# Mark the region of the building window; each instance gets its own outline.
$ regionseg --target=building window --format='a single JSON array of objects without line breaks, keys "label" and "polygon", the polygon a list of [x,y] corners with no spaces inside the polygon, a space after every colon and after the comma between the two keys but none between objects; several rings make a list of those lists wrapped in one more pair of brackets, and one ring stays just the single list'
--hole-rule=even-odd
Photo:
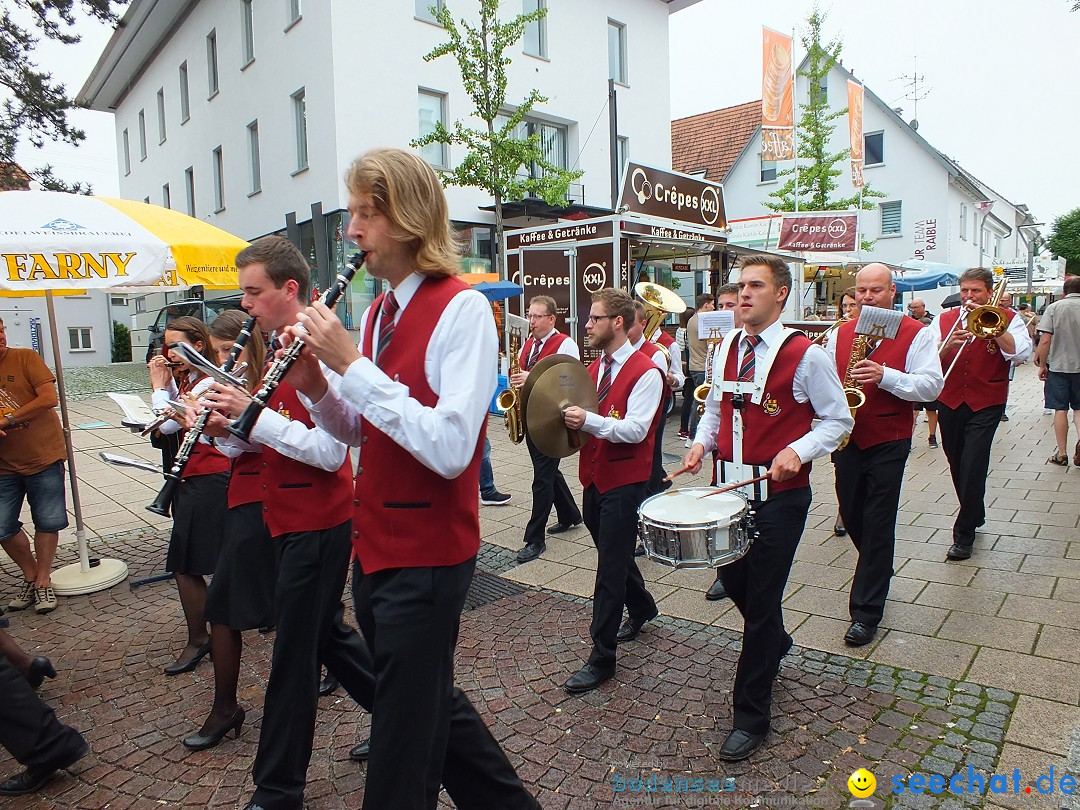
[{"label": "building window", "polygon": [[290,27],[302,18],[301,0],[286,0],[287,8],[287,14],[286,29]]},{"label": "building window", "polygon": [[170,187],[168,183],[164,183],[162,187],[162,193],[163,207],[171,209],[171,196]]},{"label": "building window", "polygon": [[140,149],[140,160],[145,160],[147,156],[146,135],[145,114],[144,110],[140,110],[138,114],[139,145]]},{"label": "building window", "polygon": [[[527,117],[513,132],[513,137],[524,140],[535,134],[539,137],[540,144],[545,160],[558,168],[566,169],[568,164],[568,128],[564,125],[556,124]],[[527,171],[523,171],[522,175],[538,179],[543,173],[539,165],[531,164]],[[500,117],[498,125],[505,122],[505,118]]]},{"label": "building window", "polygon": [[624,85],[628,84],[627,74],[626,25],[609,19],[608,26],[609,78]]},{"label": "building window", "polygon": [[626,136],[618,136],[616,142],[616,155],[618,167],[618,178],[620,185],[625,174],[625,168],[629,159],[629,138]]},{"label": "building window", "polygon": [[828,101],[828,73],[827,73],[821,77],[818,86],[818,93],[821,105],[827,105]]},{"label": "building window", "polygon": [[261,191],[261,174],[260,153],[258,121],[257,120],[250,123],[247,128],[248,132],[249,157],[250,169],[250,193],[253,194]]},{"label": "building window", "polygon": [[129,175],[131,170],[130,157],[129,130],[124,129],[122,135],[122,145],[124,168],[124,172],[125,176]]},{"label": "building window", "polygon": [[900,235],[902,232],[902,201],[892,201],[880,204],[881,225],[880,234],[882,236]]},{"label": "building window", "polygon": [[185,171],[185,190],[187,209],[188,216],[195,216],[195,187],[194,182],[193,167],[188,167]]},{"label": "building window", "polygon": [[960,203],[960,219],[959,238],[962,240],[967,240],[967,220],[968,206],[964,203]]},{"label": "building window", "polygon": [[182,124],[188,121],[190,117],[188,70],[186,62],[183,62],[179,69],[179,81],[181,120]]},{"label": "building window", "polygon": [[441,11],[444,6],[444,0],[415,0],[415,14],[416,18],[438,24],[434,11]]},{"label": "building window", "polygon": [[208,99],[214,97],[219,91],[218,60],[216,30],[212,30],[206,37],[207,65],[208,73]]},{"label": "building window", "polygon": [[292,94],[296,142],[296,172],[308,169],[308,153],[306,111],[306,92],[304,87]]},{"label": "building window", "polygon": [[760,183],[772,182],[777,179],[777,172],[776,161],[760,159]]},{"label": "building window", "polygon": [[[527,54],[544,58],[548,57],[547,39],[546,16],[527,25],[523,37],[523,51]],[[528,14],[546,8],[546,0],[523,0],[523,13]]]},{"label": "building window", "polygon": [[[430,91],[420,90],[418,95],[419,131],[419,136],[423,137],[434,132],[437,124],[441,123],[445,125],[445,95]],[[430,143],[421,149],[421,156],[434,167],[443,168],[448,167],[447,154],[447,147],[444,143]]]},{"label": "building window", "polygon": [[252,0],[241,0],[242,22],[242,29],[243,67],[249,64],[255,59],[254,50],[254,42]]},{"label": "building window", "polygon": [[157,106],[159,133],[159,144],[164,143],[166,139],[166,128],[165,105],[164,90],[162,88],[157,91]]},{"label": "building window", "polygon": [[92,339],[92,327],[68,327],[69,345],[71,351],[89,351],[93,350]]},{"label": "building window", "polygon": [[126,296],[110,296],[110,306],[127,307],[128,305],[128,300]]},{"label": "building window", "polygon": [[883,140],[883,132],[864,134],[864,166],[870,166],[884,163]]},{"label": "building window", "polygon": [[1000,258],[1002,254],[1003,240],[1000,235],[995,235],[994,240],[994,251],[993,255],[995,259]]},{"label": "building window", "polygon": [[222,211],[225,207],[224,188],[224,176],[222,148],[219,146],[213,150],[212,157],[214,184],[214,195],[215,213]]}]

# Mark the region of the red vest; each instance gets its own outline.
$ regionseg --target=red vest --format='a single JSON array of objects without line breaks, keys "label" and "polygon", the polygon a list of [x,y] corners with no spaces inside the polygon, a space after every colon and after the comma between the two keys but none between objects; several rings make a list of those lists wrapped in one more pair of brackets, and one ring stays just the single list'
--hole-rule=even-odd
[{"label": "red vest", "polygon": [[[617,487],[647,481],[651,475],[656,426],[664,410],[658,405],[647,435],[640,443],[634,444],[611,442],[586,434],[586,441],[579,454],[579,479],[583,487],[594,486],[603,494]],[[659,371],[654,362],[641,351],[633,351],[616,377],[605,399],[600,401],[597,412],[606,417],[614,409],[622,417],[626,416],[629,397],[637,381],[651,370]],[[594,383],[598,383],[602,362],[599,357],[587,369]]]},{"label": "red vest", "polygon": [[[945,385],[938,399],[948,407],[954,409],[964,402],[974,411],[1005,404],[1008,396],[1010,362],[1004,359],[995,341],[977,338],[963,348],[960,358],[946,380]],[[939,317],[937,321],[941,340],[947,337],[955,325],[957,319],[948,317]],[[958,350],[952,348],[942,359],[943,372],[949,368]],[[965,317],[966,313],[960,308],[956,317]],[[1015,316],[1010,314],[1009,323]]]},{"label": "red vest", "polygon": [[[535,362],[556,354],[563,342],[568,339],[568,335],[555,331],[547,337]],[[518,362],[522,369],[526,370],[526,363],[535,342],[535,338],[529,337],[525,342],[519,354],[519,358]]]},{"label": "red vest", "polygon": [[263,495],[261,473],[262,465],[261,453],[245,452],[238,456],[233,461],[232,472],[228,489],[228,506],[231,508],[246,504],[261,502]]},{"label": "red vest", "polygon": [[[777,354],[770,369],[760,404],[754,404],[747,396],[745,406],[742,410],[743,436],[743,463],[750,465],[771,466],[773,460],[780,451],[809,432],[815,414],[811,402],[799,403],[794,398],[793,383],[796,370],[803,357],[812,344],[808,338],[800,333],[788,338]],[[734,460],[732,436],[732,413],[731,394],[724,393],[720,405],[720,424],[717,437],[717,446],[719,458],[729,462]],[[768,481],[769,491],[774,492],[808,486],[812,464],[807,461],[796,476],[784,482]],[[743,350],[739,341],[732,341],[725,366],[724,380],[735,380],[738,375],[738,364]]]},{"label": "red vest", "polygon": [[664,331],[662,329],[658,334],[657,340],[655,342],[662,346],[665,350],[669,350],[670,348],[675,342],[674,338]]},{"label": "red vest", "polygon": [[638,351],[644,354],[659,369],[656,360],[658,356],[663,364],[664,387],[661,401],[665,408],[667,401],[673,397],[673,392],[671,388],[667,383],[667,375],[669,368],[669,356],[666,349],[661,346],[645,340]]},{"label": "red vest", "polygon": [[[449,480],[429,469],[387,435],[364,421],[362,428],[360,466],[357,472],[353,540],[354,550],[365,573],[394,568],[458,565],[476,555],[479,549],[478,493],[480,464],[483,456],[484,426],[480,429],[473,457],[463,473]],[[430,389],[423,367],[431,334],[451,298],[469,287],[457,277],[425,279],[400,315],[392,339],[378,360],[384,373],[408,387],[410,396],[426,407],[436,407],[440,397]],[[364,356],[372,359],[376,316],[383,300],[380,295],[369,308],[363,343]]]},{"label": "red vest", "polygon": [[[911,438],[913,430],[912,403],[882,389],[875,384],[866,384],[861,387],[867,401],[856,411],[855,424],[850,440],[862,450],[887,442]],[[870,358],[875,362],[900,371],[905,370],[908,351],[918,332],[925,327],[915,319],[904,316],[895,339],[879,341]],[[855,334],[856,320],[842,324],[837,331],[836,346],[836,361],[841,384],[845,380]]]},{"label": "red vest", "polygon": [[182,478],[187,479],[195,476],[229,472],[231,464],[230,460],[215,448],[200,441],[196,441],[188,462],[183,471]]}]

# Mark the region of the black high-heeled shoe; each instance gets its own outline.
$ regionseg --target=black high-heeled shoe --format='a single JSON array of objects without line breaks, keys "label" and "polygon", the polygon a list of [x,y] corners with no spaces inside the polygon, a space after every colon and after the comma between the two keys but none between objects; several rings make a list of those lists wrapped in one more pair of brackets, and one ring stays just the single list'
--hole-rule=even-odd
[{"label": "black high-heeled shoe", "polygon": [[238,707],[228,721],[219,728],[211,730],[205,734],[198,732],[185,738],[182,742],[185,747],[195,751],[209,749],[219,744],[230,731],[235,731],[235,738],[239,737],[246,716],[243,708]]},{"label": "black high-heeled shoe", "polygon": [[53,664],[48,658],[42,657],[36,657],[32,659],[27,672],[26,679],[31,687],[36,690],[40,687],[46,677],[53,679],[58,675]]},{"label": "black high-heeled shoe", "polygon": [[194,670],[202,659],[211,652],[211,642],[207,641],[196,650],[195,654],[188,662],[182,663],[178,661],[162,670],[166,676],[174,676]]}]

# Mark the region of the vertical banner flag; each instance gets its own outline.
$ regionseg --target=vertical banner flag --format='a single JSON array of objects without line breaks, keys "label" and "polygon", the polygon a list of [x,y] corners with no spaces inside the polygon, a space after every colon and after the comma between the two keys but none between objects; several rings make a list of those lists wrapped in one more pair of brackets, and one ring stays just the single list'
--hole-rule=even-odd
[{"label": "vertical banner flag", "polygon": [[864,94],[862,84],[849,78],[847,85],[848,93],[848,105],[850,144],[851,174],[852,184],[855,189],[861,189],[864,185],[863,171],[864,159],[863,112],[863,100]]},{"label": "vertical banner flag", "polygon": [[795,158],[794,121],[793,41],[791,36],[763,27],[762,123],[762,160],[771,161],[791,160]]}]

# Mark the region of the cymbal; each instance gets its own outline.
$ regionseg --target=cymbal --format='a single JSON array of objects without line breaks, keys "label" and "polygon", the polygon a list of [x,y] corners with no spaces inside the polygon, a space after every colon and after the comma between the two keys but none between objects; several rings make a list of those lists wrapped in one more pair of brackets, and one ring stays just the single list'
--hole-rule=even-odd
[{"label": "cymbal", "polygon": [[[583,365],[575,361],[571,363],[557,363],[543,371],[530,388],[529,398],[531,406],[525,415],[527,432],[533,443],[541,453],[552,458],[564,458],[576,453],[584,442],[581,432],[567,429],[563,417],[563,410],[570,406],[577,406],[596,413],[598,406],[596,385]],[[529,378],[532,382],[537,364]]]},{"label": "cymbal", "polygon": [[522,417],[527,427],[527,402],[533,386],[547,370],[553,366],[565,363],[574,363],[581,365],[580,361],[571,356],[564,354],[555,354],[538,361],[530,371],[529,375],[520,392]]}]

